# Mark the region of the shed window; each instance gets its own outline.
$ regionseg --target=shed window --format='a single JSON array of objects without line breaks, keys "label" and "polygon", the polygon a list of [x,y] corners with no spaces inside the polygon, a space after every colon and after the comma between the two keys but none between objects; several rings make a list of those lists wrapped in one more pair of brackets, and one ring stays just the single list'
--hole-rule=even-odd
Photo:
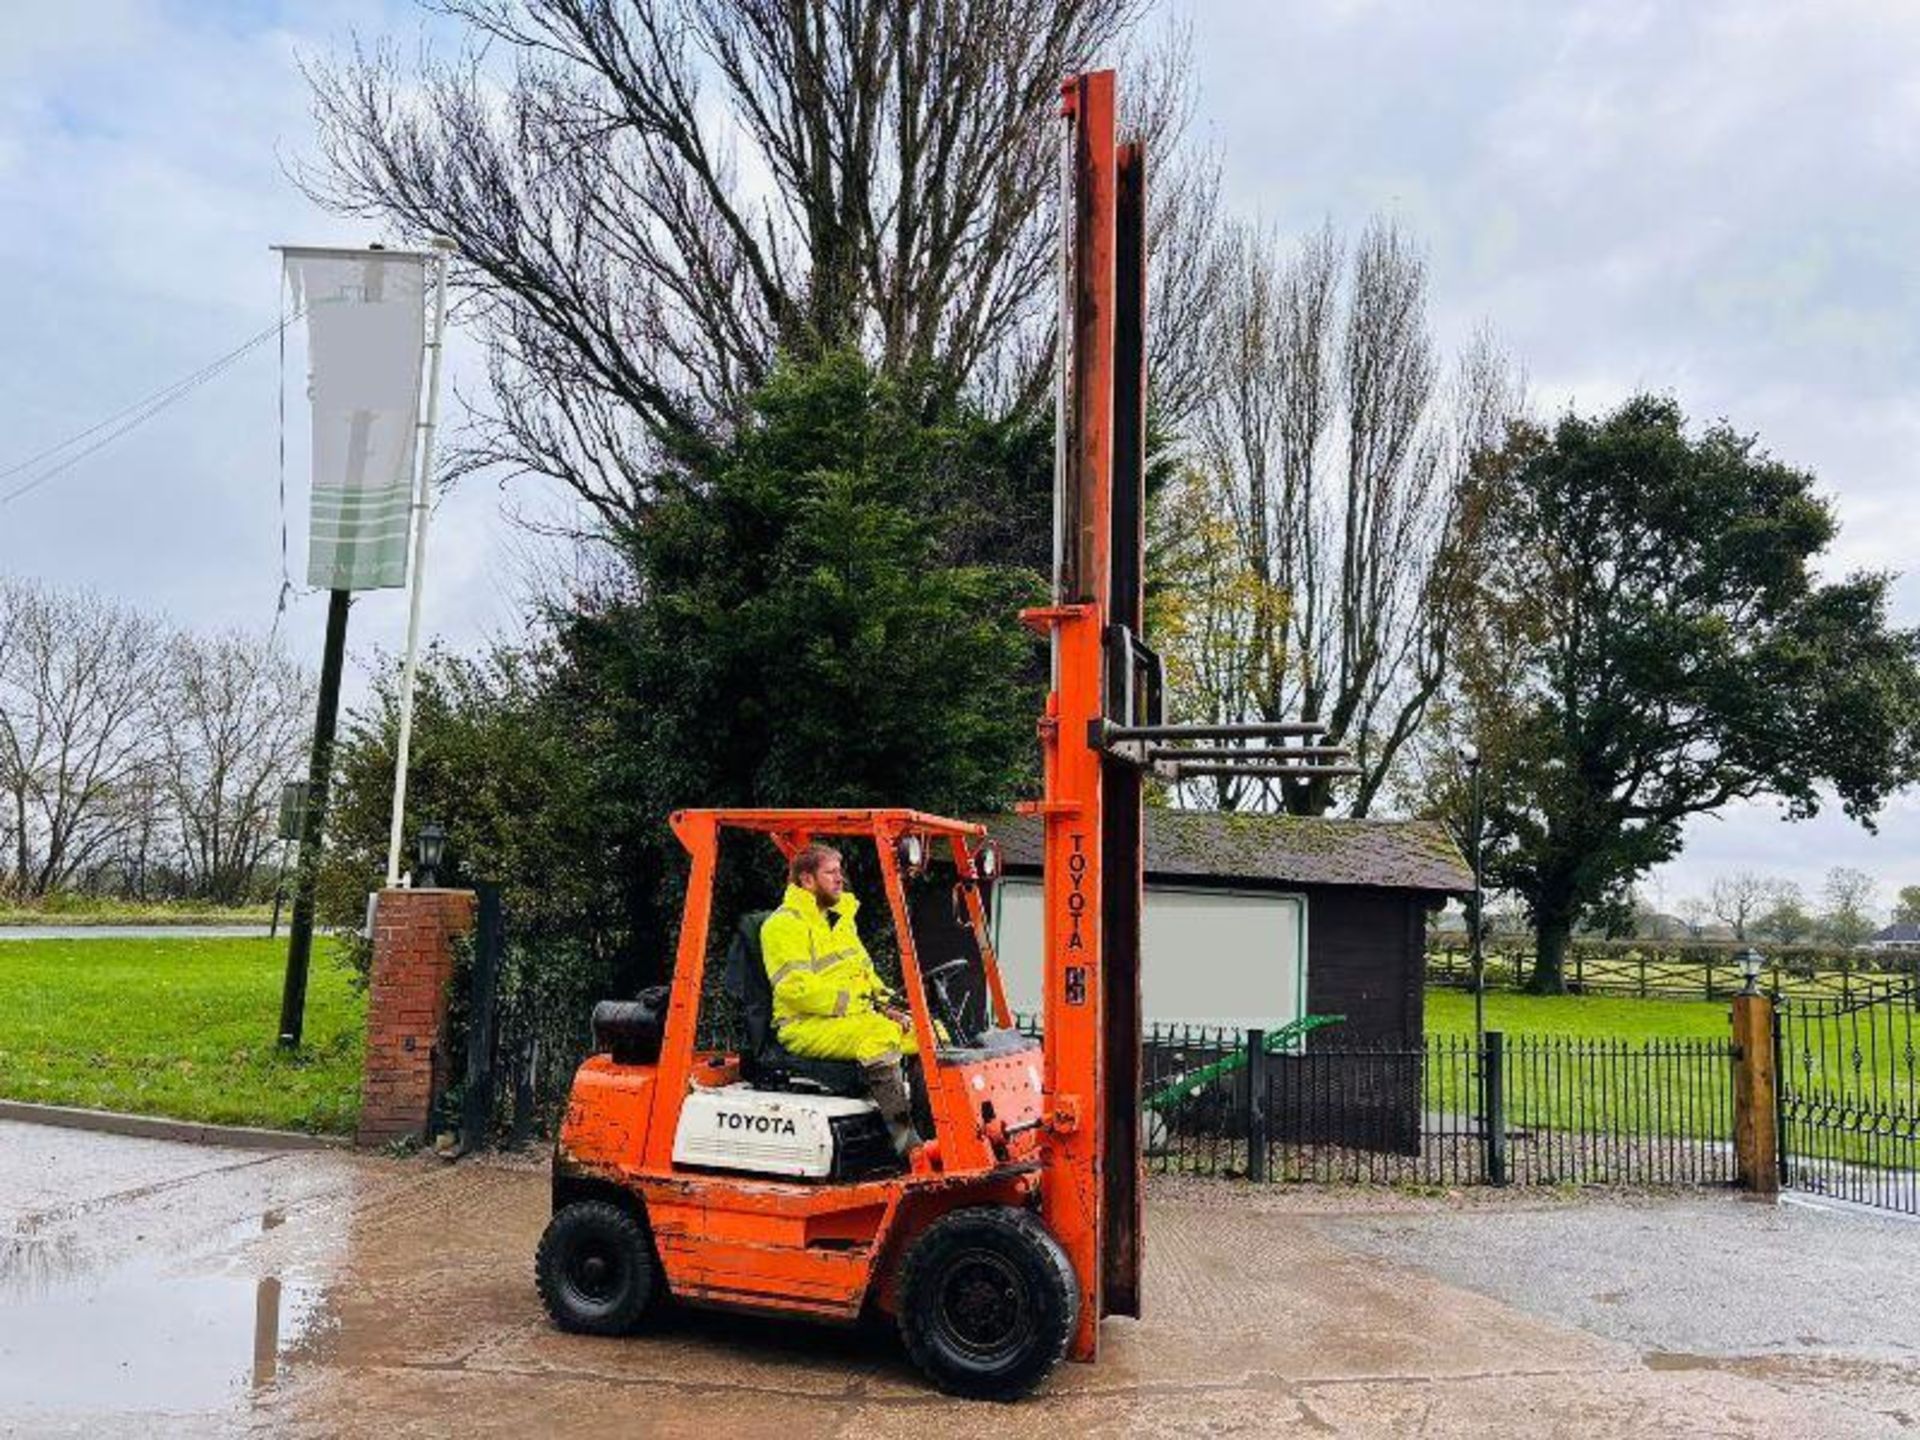
[{"label": "shed window", "polygon": [[[1305,1014],[1307,987],[1307,903],[1301,895],[1148,885],[1143,920],[1143,1003],[1146,1022],[1276,1028]],[[1041,944],[1042,889],[1038,877],[1010,877],[995,888],[994,941],[1009,1002],[1018,1012],[1038,1014],[1042,1007]]]}]

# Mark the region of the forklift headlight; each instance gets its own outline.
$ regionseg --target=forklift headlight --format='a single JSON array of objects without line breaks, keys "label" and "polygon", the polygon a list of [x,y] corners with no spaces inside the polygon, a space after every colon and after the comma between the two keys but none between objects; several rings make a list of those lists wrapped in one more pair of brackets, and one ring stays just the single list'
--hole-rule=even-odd
[{"label": "forklift headlight", "polygon": [[917,877],[925,873],[929,862],[929,850],[925,835],[915,832],[908,832],[900,836],[896,843],[896,855],[901,868],[909,877]]},{"label": "forklift headlight", "polygon": [[979,880],[989,883],[997,881],[1002,873],[1002,855],[998,843],[991,839],[985,839],[973,854],[972,858],[975,875]]}]

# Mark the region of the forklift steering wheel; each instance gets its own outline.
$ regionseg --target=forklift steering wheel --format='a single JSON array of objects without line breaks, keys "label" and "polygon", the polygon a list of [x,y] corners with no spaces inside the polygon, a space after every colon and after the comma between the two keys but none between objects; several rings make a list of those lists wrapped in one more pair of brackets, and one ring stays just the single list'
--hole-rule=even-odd
[{"label": "forklift steering wheel", "polygon": [[978,1043],[979,1037],[966,1023],[963,1007],[955,1002],[949,988],[951,982],[966,971],[969,963],[964,957],[942,963],[926,972],[924,976],[939,1019],[945,1024],[955,1044],[970,1047]]}]

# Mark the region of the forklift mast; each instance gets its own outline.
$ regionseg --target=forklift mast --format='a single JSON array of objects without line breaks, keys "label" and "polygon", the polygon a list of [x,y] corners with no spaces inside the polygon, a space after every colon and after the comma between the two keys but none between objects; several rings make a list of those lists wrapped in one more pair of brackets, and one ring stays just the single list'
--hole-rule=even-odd
[{"label": "forklift mast", "polygon": [[1039,728],[1043,754],[1044,798],[1019,808],[1043,819],[1044,1079],[1050,1113],[1042,1155],[1042,1212],[1075,1267],[1083,1299],[1072,1358],[1096,1358],[1100,1317],[1139,1314],[1142,1261],[1142,1034],[1143,788],[1148,773],[1166,781],[1231,774],[1285,786],[1358,775],[1342,746],[1316,743],[1326,726],[1313,721],[1171,724],[1164,719],[1162,664],[1144,641],[1147,251],[1146,158],[1141,141],[1116,142],[1115,74],[1101,71],[1071,77],[1062,86],[1060,319],[1058,329],[1052,603],[1023,612],[1023,621],[1051,641],[1051,686]]},{"label": "forklift mast", "polygon": [[[1061,309],[1056,404],[1055,522],[1052,603],[1022,617],[1051,641],[1051,689],[1040,725],[1045,798],[1024,809],[1043,818],[1044,1079],[1054,1118],[1043,1153],[1042,1212],[1075,1267],[1084,1300],[1071,1355],[1093,1359],[1102,1315],[1138,1315],[1141,1256],[1139,1123],[1140,1045],[1141,777],[1137,766],[1104,754],[1103,725],[1110,717],[1108,690],[1132,691],[1108,672],[1109,635],[1136,636],[1140,625],[1144,526],[1144,154],[1139,143],[1116,146],[1114,74],[1106,70],[1072,77],[1063,84]],[[1122,641],[1115,669],[1131,669],[1132,646]]]}]

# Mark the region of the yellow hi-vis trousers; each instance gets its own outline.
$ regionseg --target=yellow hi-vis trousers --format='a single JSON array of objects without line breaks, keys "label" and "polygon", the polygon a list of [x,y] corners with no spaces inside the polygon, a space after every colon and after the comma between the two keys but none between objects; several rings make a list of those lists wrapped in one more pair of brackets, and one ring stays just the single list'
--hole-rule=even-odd
[{"label": "yellow hi-vis trousers", "polygon": [[892,1055],[917,1055],[917,1043],[913,1032],[898,1025],[886,1015],[875,1010],[841,1016],[799,1016],[779,1026],[778,1035],[781,1044],[792,1053],[805,1058],[847,1060],[865,1063]]}]

